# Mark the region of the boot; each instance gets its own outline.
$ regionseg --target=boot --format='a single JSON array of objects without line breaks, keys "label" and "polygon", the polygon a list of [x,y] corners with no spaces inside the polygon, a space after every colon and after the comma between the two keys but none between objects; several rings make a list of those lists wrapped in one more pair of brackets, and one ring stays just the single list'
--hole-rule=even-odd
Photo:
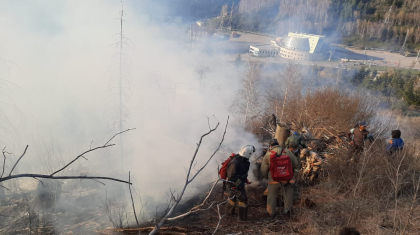
[{"label": "boot", "polygon": [[235,214],[235,210],[236,206],[235,202],[234,202],[230,200],[228,200],[227,204],[226,202],[225,211],[226,209],[225,213],[230,216],[234,216]]},{"label": "boot", "polygon": [[283,216],[287,218],[291,218],[291,211],[287,210],[284,210],[283,212]]},{"label": "boot", "polygon": [[238,207],[239,213],[238,221],[246,221],[247,219],[247,207]]},{"label": "boot", "polygon": [[241,221],[246,221],[247,219],[247,203],[243,202],[239,202],[238,204],[239,216],[238,220]]}]

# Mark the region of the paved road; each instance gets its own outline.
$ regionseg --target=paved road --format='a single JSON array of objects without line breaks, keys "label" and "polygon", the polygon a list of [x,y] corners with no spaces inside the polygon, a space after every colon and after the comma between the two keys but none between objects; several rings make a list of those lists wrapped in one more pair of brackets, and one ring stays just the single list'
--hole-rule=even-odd
[{"label": "paved road", "polygon": [[[234,61],[238,54],[241,54],[242,59],[245,60],[251,59],[257,61],[276,64],[282,64],[289,63],[290,61],[302,64],[314,65],[315,64],[328,67],[341,67],[356,68],[362,66],[358,63],[355,65],[355,61],[342,63],[338,60],[345,58],[353,60],[363,61],[368,58],[367,67],[369,64],[380,70],[384,70],[390,67],[397,68],[399,63],[401,68],[408,68],[415,61],[416,57],[405,57],[401,55],[384,51],[379,51],[367,50],[365,57],[364,50],[357,50],[357,49],[334,46],[334,59],[337,61],[327,62],[329,61],[321,62],[310,62],[290,60],[279,57],[273,58],[264,58],[254,57],[247,54],[250,45],[256,46],[265,45],[269,45],[273,38],[265,36],[246,33],[240,33],[240,37],[231,39],[227,41],[223,41],[214,43],[213,48],[215,48],[216,52],[225,54],[228,61]],[[420,71],[420,63],[418,63],[412,68]]]}]

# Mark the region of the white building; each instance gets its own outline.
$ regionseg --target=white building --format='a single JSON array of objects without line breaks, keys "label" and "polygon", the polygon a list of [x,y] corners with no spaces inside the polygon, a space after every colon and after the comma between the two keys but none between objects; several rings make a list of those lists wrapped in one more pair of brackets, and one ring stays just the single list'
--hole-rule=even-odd
[{"label": "white building", "polygon": [[277,48],[270,45],[263,45],[261,46],[250,46],[249,49],[249,54],[253,56],[262,57],[275,57],[278,55],[279,51]]},{"label": "white building", "polygon": [[306,34],[302,34],[289,32],[289,34],[276,43],[280,48],[280,56],[284,58],[296,60],[300,60],[315,61],[325,60],[328,56],[328,51],[324,45],[325,36],[320,35]]}]

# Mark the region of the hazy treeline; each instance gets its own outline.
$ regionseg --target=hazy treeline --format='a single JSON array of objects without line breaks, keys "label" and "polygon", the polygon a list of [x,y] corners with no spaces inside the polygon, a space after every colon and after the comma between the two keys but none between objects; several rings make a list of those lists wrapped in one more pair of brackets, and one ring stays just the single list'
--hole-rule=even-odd
[{"label": "hazy treeline", "polygon": [[279,1],[277,0],[241,0],[239,3],[239,13],[250,13],[257,12],[263,9],[268,9],[266,8],[272,7],[278,5]]},{"label": "hazy treeline", "polygon": [[[311,69],[316,81],[330,80],[334,80],[337,85],[344,88],[350,86],[352,90],[361,88],[369,91],[373,94],[377,94],[384,98],[383,100],[387,100],[394,108],[398,108],[404,110],[409,105],[420,106],[420,75],[419,71],[396,68],[390,68],[385,71],[379,71],[374,68],[362,67],[356,70],[352,69],[339,69],[320,66],[313,66]],[[316,85],[324,85],[322,84],[315,84]]]},{"label": "hazy treeline", "polygon": [[350,79],[353,84],[373,91],[379,92],[383,95],[387,97],[394,97],[402,100],[404,104],[415,105],[420,105],[420,75],[409,70],[405,71],[397,69],[390,69],[380,74],[375,70],[371,70],[367,68],[363,67]]},{"label": "hazy treeline", "polygon": [[[234,16],[232,24],[233,28],[245,30],[271,33],[281,36],[291,31],[319,34],[334,35],[338,34],[342,37],[337,37],[339,43],[343,37],[348,45],[365,45],[367,41],[383,42],[380,46],[386,46],[391,49],[393,45],[402,46],[407,35],[406,48],[412,50],[419,46],[420,40],[420,0],[211,0],[207,1],[201,0],[161,0],[158,5],[152,1],[145,3],[147,9],[150,5],[150,12],[179,16],[192,17],[197,19],[217,17],[224,6],[225,12],[230,12],[232,3],[234,3]],[[156,12],[156,5],[160,7]]]},{"label": "hazy treeline", "polygon": [[[393,44],[402,45],[407,34],[407,48],[415,48],[420,42],[420,0],[306,0],[280,0],[276,1],[268,0],[251,1],[247,0],[240,0],[238,14],[234,23],[234,27],[250,30],[262,31],[274,33],[282,35],[290,31],[297,31],[309,33],[323,34],[330,35],[336,32],[345,37],[351,37],[356,36],[365,40],[374,40]],[[243,16],[244,12],[253,16]]]}]

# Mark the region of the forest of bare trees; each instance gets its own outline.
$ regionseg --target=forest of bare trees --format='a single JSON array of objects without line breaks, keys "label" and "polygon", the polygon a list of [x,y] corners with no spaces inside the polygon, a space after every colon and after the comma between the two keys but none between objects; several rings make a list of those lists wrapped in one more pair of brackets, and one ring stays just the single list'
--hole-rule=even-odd
[{"label": "forest of bare trees", "polygon": [[281,35],[287,34],[290,31],[330,35],[337,33],[346,38],[356,37],[362,40],[373,40],[401,46],[407,37],[406,43],[408,48],[414,49],[420,41],[420,0],[371,0],[367,1],[363,0],[346,1],[328,0],[295,0],[291,1],[283,0],[276,1],[268,0],[251,1],[249,0],[240,0],[238,14],[242,14],[254,15],[248,17],[240,16],[238,21],[234,21],[234,25],[240,28],[242,27],[248,30],[267,31]]},{"label": "forest of bare trees", "polygon": [[239,3],[239,12],[242,13],[252,13],[257,12],[263,9],[267,8],[272,7],[277,4],[278,4],[278,0],[241,0]]}]

